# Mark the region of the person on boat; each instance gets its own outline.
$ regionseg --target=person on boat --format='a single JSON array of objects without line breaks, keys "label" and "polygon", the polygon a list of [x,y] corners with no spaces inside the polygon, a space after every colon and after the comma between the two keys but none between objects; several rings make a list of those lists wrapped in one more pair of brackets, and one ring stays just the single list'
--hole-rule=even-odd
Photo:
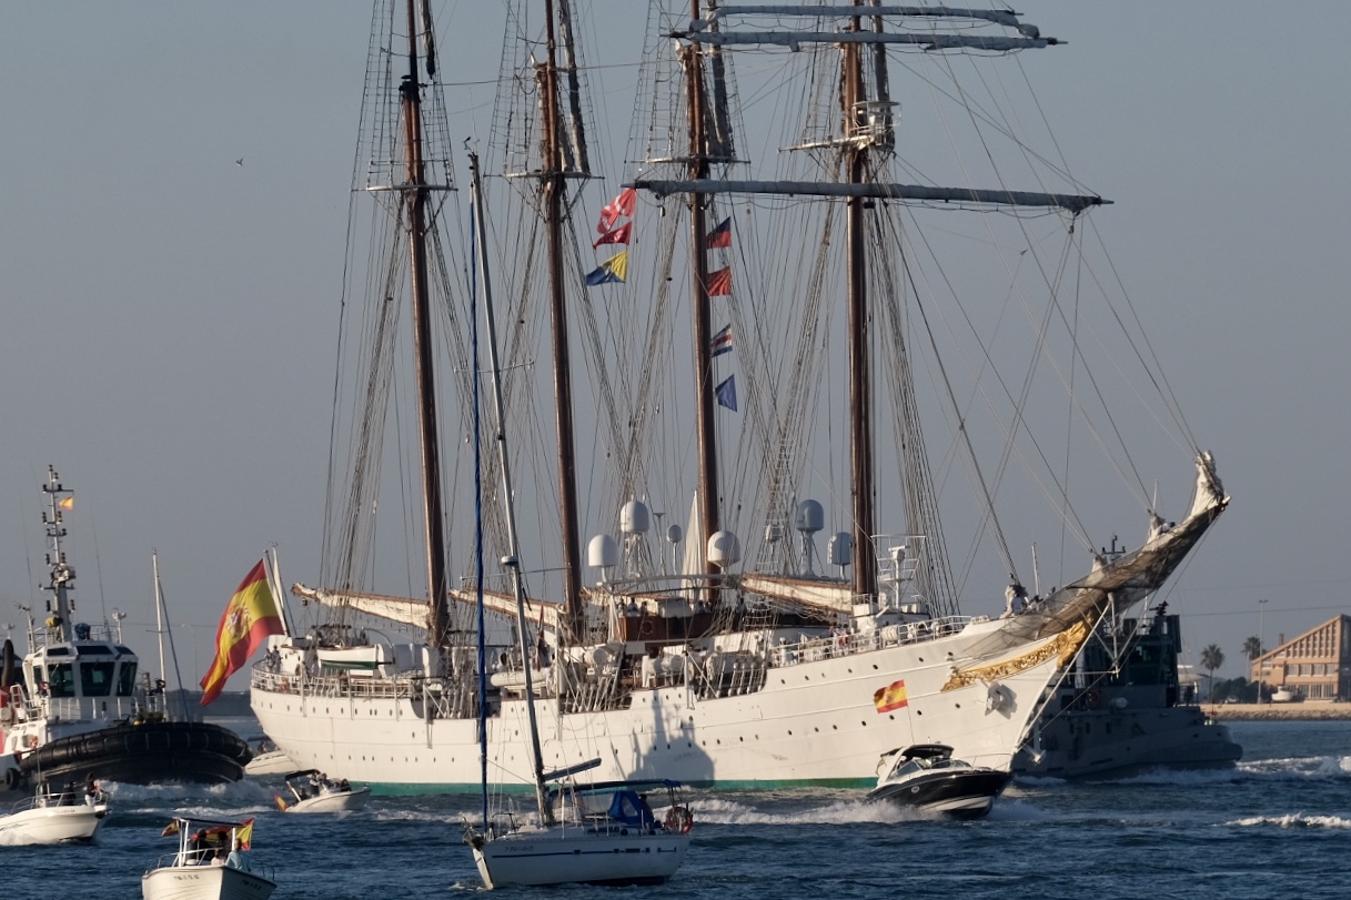
[{"label": "person on boat", "polygon": [[231,849],[223,864],[229,868],[244,869],[243,857],[239,852],[238,840],[232,840]]},{"label": "person on boat", "polygon": [[98,783],[92,776],[88,781],[85,791],[85,801],[87,805],[93,805],[97,802],[100,792]]}]

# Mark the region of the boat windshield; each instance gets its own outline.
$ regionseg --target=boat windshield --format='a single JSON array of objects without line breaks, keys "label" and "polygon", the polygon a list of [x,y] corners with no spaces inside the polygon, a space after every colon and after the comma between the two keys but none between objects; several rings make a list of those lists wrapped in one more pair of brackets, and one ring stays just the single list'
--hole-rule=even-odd
[{"label": "boat windshield", "polygon": [[75,696],[75,681],[72,664],[67,663],[48,666],[48,685],[49,695],[54,698],[67,698]]},{"label": "boat windshield", "polygon": [[123,661],[120,666],[117,683],[117,697],[129,697],[133,695],[138,664],[134,661]]},{"label": "boat windshield", "polygon": [[85,662],[80,665],[81,685],[84,697],[107,697],[112,693],[115,663],[109,660],[108,662]]}]

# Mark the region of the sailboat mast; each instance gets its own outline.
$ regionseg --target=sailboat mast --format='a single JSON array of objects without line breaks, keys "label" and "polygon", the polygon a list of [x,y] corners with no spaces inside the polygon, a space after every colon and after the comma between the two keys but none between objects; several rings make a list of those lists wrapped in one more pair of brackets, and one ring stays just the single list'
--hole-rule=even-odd
[{"label": "sailboat mast", "polygon": [[407,213],[410,248],[414,351],[419,410],[420,453],[423,478],[423,503],[428,599],[427,642],[432,647],[444,647],[448,622],[438,439],[431,334],[426,242],[426,204],[428,192],[425,184],[422,151],[423,143],[418,65],[418,31],[414,0],[407,0],[408,72],[401,82],[400,93],[404,127],[406,179],[403,195]]},{"label": "sailboat mast", "polygon": [[[870,599],[876,595],[876,571],[874,546],[872,423],[866,278],[867,268],[863,214],[867,200],[863,197],[850,197],[847,201],[847,290],[851,465],[854,559],[852,591],[856,596]],[[843,50],[843,89],[841,93],[847,174],[849,184],[863,184],[867,177],[866,136],[860,132],[866,120],[863,116],[863,88],[858,43],[845,43]],[[861,20],[857,16],[852,19],[852,31],[861,30]]]},{"label": "sailboat mast", "polygon": [[[717,570],[707,562],[707,541],[719,530],[718,477],[714,426],[713,377],[711,346],[711,315],[708,288],[706,197],[692,192],[689,196],[690,212],[690,245],[692,260],[692,298],[699,469],[698,491],[703,540],[698,550],[706,574],[713,576]],[[685,58],[689,122],[689,177],[693,180],[706,179],[710,172],[705,131],[706,124],[702,50],[697,44],[689,44],[684,51]],[[700,19],[700,0],[691,0],[691,19]],[[710,592],[715,583],[710,579]]]},{"label": "sailboat mast", "polygon": [[[484,318],[487,334],[494,414],[494,439],[499,459],[502,495],[505,506],[509,557],[505,562],[510,569],[516,604],[518,645],[521,652],[537,802],[542,823],[552,824],[552,810],[548,804],[544,778],[544,767],[534,702],[533,679],[526,628],[526,595],[521,570],[509,455],[506,438],[504,401],[501,383],[501,368],[496,339],[496,328],[487,255],[481,180],[477,155],[471,152],[470,157],[476,250],[478,259],[478,273],[484,301]],[[482,654],[482,622],[480,618],[480,654]],[[480,679],[485,671],[480,660]],[[482,600],[480,596],[480,613],[482,617]]]},{"label": "sailboat mast", "polygon": [[167,673],[165,656],[164,635],[163,608],[157,551],[152,549],[152,571],[154,583],[154,592],[159,669],[159,677],[167,683]]},{"label": "sailboat mast", "polygon": [[565,609],[563,634],[574,643],[583,638],[584,614],[581,603],[580,578],[581,565],[577,518],[577,501],[568,325],[563,270],[563,203],[566,187],[559,120],[554,5],[553,0],[546,0],[547,34],[547,60],[540,70],[542,113],[544,127],[543,170],[541,178],[546,220],[549,290],[552,334],[553,368],[563,552],[563,581]]}]

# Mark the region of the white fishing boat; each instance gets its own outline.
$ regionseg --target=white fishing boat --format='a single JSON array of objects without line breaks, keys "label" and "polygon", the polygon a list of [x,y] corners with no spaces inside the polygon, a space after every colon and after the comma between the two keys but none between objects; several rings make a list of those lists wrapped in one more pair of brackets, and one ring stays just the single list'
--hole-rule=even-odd
[{"label": "white fishing boat", "polygon": [[943,745],[927,744],[898,749],[879,759],[879,775],[876,787],[867,795],[870,800],[891,802],[927,813],[940,813],[954,818],[969,819],[980,818],[988,814],[995,800],[1012,778],[1010,771],[973,766],[969,763],[952,757],[952,748]]},{"label": "white fishing boat", "polygon": [[[600,764],[599,759],[546,773],[535,711],[532,669],[527,665],[520,671],[520,684],[527,715],[527,741],[520,742],[530,754],[537,806],[534,822],[518,823],[513,816],[489,816],[487,635],[484,623],[483,512],[481,500],[476,505],[476,598],[478,607],[476,657],[479,661],[478,709],[483,817],[479,828],[467,827],[466,837],[486,889],[523,885],[540,886],[572,883],[623,884],[657,884],[668,880],[680,866],[688,850],[693,814],[677,800],[675,782],[661,783],[668,795],[667,816],[659,823],[640,786],[624,782],[580,788],[569,779]],[[520,559],[494,307],[486,253],[476,251],[486,330],[493,403],[493,429],[509,555],[500,560],[508,572],[517,608],[517,621],[525,622],[526,589]],[[477,155],[470,153],[476,249],[484,248],[486,229]],[[516,629],[521,659],[531,658],[525,628]],[[475,446],[481,444],[480,414],[474,402]],[[550,797],[545,783],[568,778],[563,788]],[[481,492],[481,455],[476,455],[475,482]]]},{"label": "white fishing boat", "polygon": [[176,835],[180,843],[177,852],[159,860],[156,866],[142,876],[142,893],[144,900],[266,900],[277,887],[270,873],[254,866],[248,859],[252,839],[253,819],[237,822],[217,821],[177,817],[164,829],[164,836]]},{"label": "white fishing boat", "polygon": [[[512,35],[529,34],[528,49],[506,48],[501,83],[529,90],[500,100],[494,133],[521,229],[507,253],[512,328],[503,359],[510,416],[555,424],[532,432],[533,482],[541,568],[528,617],[499,581],[482,591],[492,671],[486,703],[478,700],[478,656],[467,644],[479,592],[450,584],[442,551],[465,554],[466,490],[443,493],[439,466],[450,456],[466,472],[470,453],[439,442],[429,308],[453,357],[461,432],[467,439],[473,357],[454,259],[449,131],[429,15],[378,1],[376,47],[414,35],[408,66],[370,65],[356,188],[387,208],[374,239],[394,251],[365,277],[373,289],[344,346],[363,346],[355,367],[339,363],[353,413],[334,433],[350,454],[332,476],[321,587],[294,587],[321,619],[307,634],[275,638],[251,677],[251,705],[262,726],[296,764],[365,783],[472,784],[480,780],[478,740],[488,732],[498,779],[530,784],[536,764],[519,740],[537,708],[544,766],[556,769],[598,755],[597,779],[669,778],[687,782],[872,781],[878,757],[901,745],[942,744],[970,766],[1007,771],[1052,689],[1103,616],[1130,608],[1166,583],[1228,504],[1212,458],[1194,440],[1154,363],[1137,354],[1195,469],[1191,504],[1170,522],[1128,453],[1106,447],[1093,474],[1074,478],[1093,502],[1117,474],[1142,514],[1140,543],[1120,556],[1103,553],[1070,501],[1068,474],[1051,465],[1008,374],[990,391],[1005,409],[978,444],[970,403],[990,385],[953,385],[951,374],[1013,365],[1030,392],[1049,363],[1042,334],[999,360],[977,328],[973,359],[945,360],[929,323],[928,288],[951,279],[945,268],[923,285],[908,265],[923,240],[908,218],[921,208],[1040,216],[1072,261],[1089,214],[1107,201],[1071,182],[1063,193],[899,183],[896,111],[886,74],[899,47],[941,66],[951,54],[1038,51],[1058,44],[1011,12],[933,7],[754,4],[681,6],[649,42],[640,81],[666,92],[634,132],[670,141],[631,148],[641,165],[603,216],[601,241],[629,246],[638,191],[660,203],[661,261],[641,270],[637,246],[627,286],[616,255],[587,283],[629,293],[580,297],[572,216],[591,171],[576,10],[571,0],[508,3]],[[407,283],[413,304],[419,439],[399,465],[423,467],[422,521],[427,593],[416,600],[375,593],[373,558],[381,472],[393,469],[380,444],[396,373],[393,295]],[[808,70],[810,130],[788,143],[811,177],[741,178],[730,54],[778,49]],[[725,201],[812,211],[811,230],[792,225],[744,308],[730,283],[731,255],[705,215]],[[1064,531],[1081,544],[1048,591],[1015,559],[1005,513],[1022,527],[1039,485],[1048,498],[1038,530]],[[945,535],[932,456],[972,473],[961,510],[979,509],[969,560],[955,560]],[[1066,323],[1061,369],[1072,365],[1066,416],[1083,419],[1090,361],[1052,283],[1038,283],[1041,323]],[[738,318],[744,426],[716,425],[738,403],[715,374],[712,315]],[[582,331],[597,452],[579,460],[573,426],[571,339]],[[825,560],[814,544],[829,516],[805,491],[821,471],[836,473],[822,489],[843,500]],[[690,528],[661,530],[653,494],[685,503],[695,487]],[[393,642],[360,625],[372,616],[426,629],[423,644]],[[941,449],[920,428],[920,411],[939,407],[953,430]],[[671,284],[688,283],[692,324],[676,333]],[[1015,459],[1032,460],[1018,499],[1000,481]],[[500,513],[484,524],[496,557],[510,557]],[[601,518],[583,564],[579,507]],[[1023,232],[1009,255],[1051,266]],[[936,395],[919,402],[912,364],[932,373]],[[675,239],[688,233],[688,273],[671,270]],[[658,383],[673,357],[692,358],[694,370]],[[1089,421],[1096,438],[1130,436],[1107,421]],[[876,477],[882,450],[895,455],[891,484]],[[591,468],[591,497],[579,504],[578,471]],[[847,429],[818,424],[840,418],[844,387],[848,383]],[[739,461],[718,479],[719,454]]]},{"label": "white fishing boat", "polygon": [[285,792],[275,795],[276,804],[281,811],[289,813],[333,813],[351,811],[364,808],[370,793],[369,787],[352,788],[346,780],[332,781],[319,771],[311,769],[288,774],[284,780]]},{"label": "white fishing boat", "polygon": [[0,845],[5,846],[85,842],[93,839],[108,813],[108,801],[106,795],[92,786],[87,790],[52,791],[41,785],[34,796],[11,807],[8,813],[0,816]]}]

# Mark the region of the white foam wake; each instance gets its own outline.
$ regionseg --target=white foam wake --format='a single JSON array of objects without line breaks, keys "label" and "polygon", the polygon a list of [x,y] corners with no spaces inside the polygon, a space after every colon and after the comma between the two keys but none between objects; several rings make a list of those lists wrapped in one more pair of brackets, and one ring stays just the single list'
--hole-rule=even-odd
[{"label": "white foam wake", "polygon": [[1223,823],[1229,826],[1248,827],[1271,826],[1287,829],[1294,828],[1312,828],[1351,829],[1351,819],[1334,816],[1307,816],[1301,812],[1278,816],[1259,816],[1243,818]]}]

